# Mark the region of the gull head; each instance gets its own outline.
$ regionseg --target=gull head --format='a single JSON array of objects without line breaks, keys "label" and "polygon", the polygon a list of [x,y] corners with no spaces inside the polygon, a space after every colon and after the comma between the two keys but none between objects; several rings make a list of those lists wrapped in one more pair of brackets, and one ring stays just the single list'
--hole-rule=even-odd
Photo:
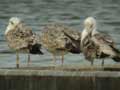
[{"label": "gull head", "polygon": [[96,30],[96,21],[93,17],[89,17],[85,19],[84,22],[84,29],[81,36],[81,45],[82,47],[82,43],[84,40],[88,35],[93,33],[93,30]]},{"label": "gull head", "polygon": [[5,33],[6,35],[8,32],[9,31],[15,29],[18,25],[22,23],[22,20],[20,18],[16,17],[13,17],[9,19],[9,22],[6,30]]},{"label": "gull head", "polygon": [[84,26],[85,30],[88,30],[86,31],[90,32],[95,29],[96,29],[96,22],[95,18],[91,17],[87,17],[89,18],[86,18],[84,22]]},{"label": "gull head", "polygon": [[17,17],[12,17],[11,19],[10,17],[9,24],[14,26],[19,24],[21,21],[21,19]]}]

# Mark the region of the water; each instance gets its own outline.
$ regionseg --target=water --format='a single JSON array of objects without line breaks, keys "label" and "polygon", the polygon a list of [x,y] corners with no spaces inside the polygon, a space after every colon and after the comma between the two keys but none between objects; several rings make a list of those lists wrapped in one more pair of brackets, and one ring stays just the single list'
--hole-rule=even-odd
[{"label": "water", "polygon": [[[86,17],[91,16],[95,17],[97,20],[99,31],[102,31],[110,34],[117,43],[118,48],[120,48],[120,39],[119,41],[120,35],[120,0],[0,0],[0,50],[6,49],[10,50],[9,49],[6,42],[5,41],[4,34],[9,18],[13,16],[17,16],[23,18],[24,21],[30,26],[31,26],[34,32],[41,32],[43,26],[51,22],[60,22],[64,24],[69,25],[81,31],[82,31],[83,27],[82,25],[83,21]],[[53,65],[52,61],[52,57],[51,54],[45,51],[46,52],[45,55],[39,56],[41,55],[33,55],[31,56],[32,62],[33,65],[40,66],[46,66]],[[83,56],[78,54],[79,55],[67,54],[65,57],[65,64],[80,65],[87,65],[91,64],[89,62],[84,60]],[[9,54],[0,54],[0,67],[15,67],[15,53],[13,54],[7,53]],[[21,58],[20,62],[24,65],[26,64],[27,56],[26,54],[21,54]],[[104,62],[107,64],[114,64],[116,63],[109,59],[108,59]],[[95,63],[100,65],[101,61],[100,60],[96,60]],[[60,60],[58,60],[56,65],[60,65]],[[59,56],[58,59],[60,59]]]}]

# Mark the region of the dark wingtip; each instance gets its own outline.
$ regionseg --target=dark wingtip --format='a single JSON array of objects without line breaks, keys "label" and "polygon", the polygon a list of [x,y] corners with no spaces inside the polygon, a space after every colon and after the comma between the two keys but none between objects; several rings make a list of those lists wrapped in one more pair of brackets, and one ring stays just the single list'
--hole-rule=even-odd
[{"label": "dark wingtip", "polygon": [[113,58],[112,59],[116,62],[120,62],[120,56],[119,58],[117,57]]},{"label": "dark wingtip", "polygon": [[44,53],[40,50],[39,49],[39,54],[43,55]]},{"label": "dark wingtip", "polygon": [[[68,48],[69,52],[74,53],[72,54],[77,54],[81,53],[80,46],[80,39],[76,40],[71,36],[64,31],[63,32],[70,40],[71,38],[71,41],[73,42],[69,43],[66,44],[66,48]],[[75,46],[73,44],[74,42]]]},{"label": "dark wingtip", "polygon": [[39,54],[43,55],[44,53],[40,50],[41,48],[41,44],[35,44],[35,46],[34,44],[30,50],[30,53],[33,54]]},{"label": "dark wingtip", "polygon": [[120,62],[120,50],[114,47],[112,47],[112,48],[116,54],[116,56],[112,58],[115,62]]}]

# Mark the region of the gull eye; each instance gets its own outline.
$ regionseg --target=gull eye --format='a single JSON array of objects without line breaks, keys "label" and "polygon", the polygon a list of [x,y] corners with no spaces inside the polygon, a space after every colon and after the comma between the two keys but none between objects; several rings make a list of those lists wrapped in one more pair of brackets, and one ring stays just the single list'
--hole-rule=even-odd
[{"label": "gull eye", "polygon": [[93,28],[93,24],[92,25],[91,23],[90,28]]},{"label": "gull eye", "polygon": [[15,24],[11,21],[10,24],[13,25]]}]

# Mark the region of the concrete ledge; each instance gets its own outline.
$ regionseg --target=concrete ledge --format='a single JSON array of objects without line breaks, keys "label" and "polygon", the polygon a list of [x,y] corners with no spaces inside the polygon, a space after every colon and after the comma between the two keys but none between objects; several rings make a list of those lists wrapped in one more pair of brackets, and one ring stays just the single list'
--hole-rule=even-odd
[{"label": "concrete ledge", "polygon": [[15,70],[3,69],[5,70],[1,69],[0,70],[0,76],[51,76],[56,77],[54,76],[59,77],[67,77],[65,76],[72,77],[120,77],[120,72],[114,71],[115,72],[107,71],[63,71],[49,70]]},{"label": "concrete ledge", "polygon": [[[114,70],[116,71],[111,71],[111,68],[111,67],[90,67],[74,68],[75,67],[70,68],[64,67],[59,66],[61,67],[41,67],[37,68],[33,67],[23,67],[19,69],[12,68],[8,68],[0,69],[0,90],[120,90],[120,72],[115,70],[115,68],[113,69],[112,67],[112,70]],[[118,70],[118,68],[117,66],[117,70]],[[107,68],[107,70],[105,69]]]},{"label": "concrete ledge", "polygon": [[0,69],[0,77],[1,75],[6,76],[10,76],[8,75],[13,76],[51,76],[56,77],[54,76],[61,77],[67,77],[65,76],[74,77],[72,76],[77,77],[75,76],[80,77],[120,77],[119,67],[111,67],[113,66],[105,67],[95,67],[97,66],[93,67],[89,66],[85,67],[74,67],[62,66],[58,66],[56,67],[22,67],[18,69],[12,68],[8,68]]}]

